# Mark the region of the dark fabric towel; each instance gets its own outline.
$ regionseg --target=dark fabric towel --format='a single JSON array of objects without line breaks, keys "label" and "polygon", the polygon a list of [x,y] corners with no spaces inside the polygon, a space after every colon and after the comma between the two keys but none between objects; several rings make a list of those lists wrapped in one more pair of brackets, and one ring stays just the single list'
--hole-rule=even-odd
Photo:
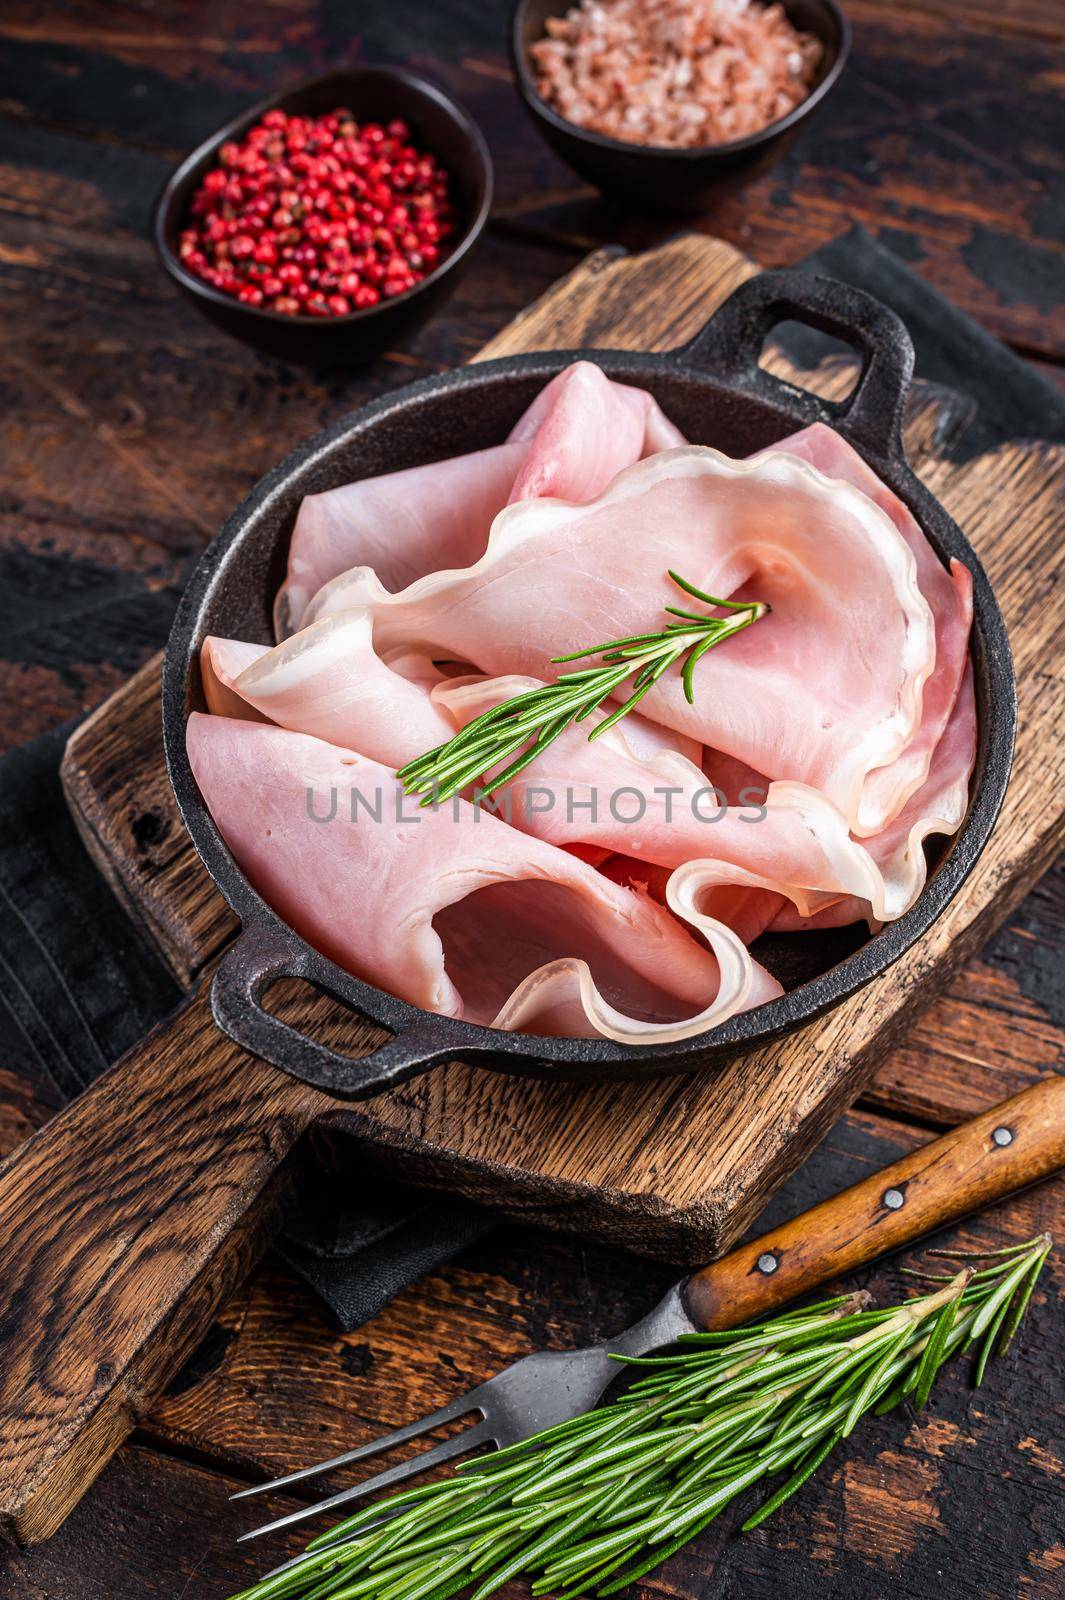
[{"label": "dark fabric towel", "polygon": [[[0,1035],[4,1065],[48,1076],[59,1100],[75,1094],[177,1002],[176,986],[117,904],[85,853],[63,802],[57,770],[68,729],[61,729],[0,759]],[[279,1248],[347,1330],[361,1325],[407,1284],[469,1244],[494,1224],[483,1210],[412,1191],[346,1163],[341,1143],[310,1184]],[[947,448],[965,456],[1018,436],[1065,439],[1065,400],[1031,368],[998,344],[860,229],[819,252],[808,264],[872,291],[899,311],[915,339],[920,376],[964,393],[972,404],[960,408],[966,426],[953,429]],[[101,659],[132,667],[150,645],[163,643],[175,595],[142,592],[127,575],[94,568],[90,582],[76,564],[25,552],[7,553],[0,588],[0,607],[14,606],[9,634],[59,670],[96,652]],[[789,327],[785,339],[794,356],[812,365],[827,348],[819,336]]]},{"label": "dark fabric towel", "polygon": [[[950,390],[964,401],[964,427],[954,428],[942,447],[953,460],[968,460],[1010,440],[1030,438],[1065,444],[1065,396],[1032,367],[987,333],[859,226],[820,249],[804,264],[870,292],[898,313],[910,331],[917,353],[917,375],[923,380]],[[811,366],[822,347],[818,334],[789,328],[786,342],[791,354]]]}]

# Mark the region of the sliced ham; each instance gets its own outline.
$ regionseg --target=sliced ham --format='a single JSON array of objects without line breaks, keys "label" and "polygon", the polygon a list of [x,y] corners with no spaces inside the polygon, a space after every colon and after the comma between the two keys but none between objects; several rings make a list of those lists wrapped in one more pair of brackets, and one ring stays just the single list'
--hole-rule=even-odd
[{"label": "sliced ham", "polygon": [[686,442],[646,391],[610,381],[595,364],[579,361],[550,381],[523,415],[503,445],[359,481],[303,499],[291,540],[287,575],[274,607],[277,638],[284,638],[301,625],[309,602],[326,582],[355,566],[371,567],[386,590],[400,590],[429,572],[472,565],[485,551],[493,518],[509,501],[550,494],[576,503],[595,497],[621,469],[647,454]]},{"label": "sliced ham", "polygon": [[[771,926],[776,916],[787,906],[796,916],[800,915],[791,899],[776,889],[735,886],[707,891],[707,904],[713,915],[731,927],[748,945]],[[738,758],[704,748],[701,753],[699,765],[709,781],[730,807],[739,807],[752,816],[754,809],[765,805],[770,781]]]},{"label": "sliced ham", "polygon": [[917,585],[915,557],[889,516],[862,493],[788,454],[770,452],[750,462],[734,462],[709,448],[687,447],[665,452],[628,468],[598,500],[583,508],[544,499],[511,506],[496,519],[487,553],[467,571],[432,574],[398,594],[389,594],[365,568],[343,576],[321,590],[309,612],[310,619],[364,607],[372,616],[377,651],[415,645],[434,654],[462,654],[484,672],[548,677],[553,656],[662,625],[664,609],[679,597],[666,572],[673,567],[701,588],[726,598],[757,597],[772,605],[772,614],[701,659],[695,674],[695,704],[687,704],[678,672],[667,673],[642,703],[652,719],[770,775],[819,788],[856,825],[868,826],[872,807],[884,826],[903,804],[881,786],[867,804],[870,775],[898,758],[920,726],[924,685],[935,663],[933,616]]},{"label": "sliced ham", "polygon": [[901,812],[880,834],[864,843],[881,870],[886,885],[884,919],[899,917],[915,902],[927,879],[927,864],[923,842],[932,835],[953,835],[961,826],[968,808],[970,779],[976,760],[978,734],[972,662],[967,660],[960,689],[943,736],[936,745],[926,779]]},{"label": "sliced ham", "polygon": [[551,380],[511,436],[529,440],[528,452],[508,497],[511,502],[550,496],[578,504],[585,504],[603,492],[619,471],[646,455],[686,443],[682,434],[668,421],[647,391],[608,380],[598,365],[579,361]]},{"label": "sliced ham", "polygon": [[[342,967],[427,1009],[493,1026],[645,1044],[692,1037],[782,992],[746,948],[760,935],[898,918],[925,886],[925,839],[961,826],[976,749],[975,701],[968,652],[973,582],[960,563],[945,570],[907,508],[836,433],[817,424],[742,463],[687,444],[646,391],[609,381],[597,366],[579,361],[544,386],[503,445],[308,497],[299,513],[276,619],[284,642],[274,648],[208,638],[200,660],[209,715],[189,720],[189,752],[204,795],[239,865],[277,912]],[[590,744],[587,723],[571,727],[489,803],[421,808],[402,794],[394,769],[446,740],[479,713],[558,674],[551,657],[664,626],[666,606],[684,604],[666,569],[719,596],[767,600],[771,614],[699,661],[691,706],[673,669],[620,725]]]},{"label": "sliced ham", "polygon": [[884,817],[897,810],[925,781],[937,744],[942,737],[958,695],[967,658],[972,618],[972,574],[956,559],[947,571],[906,506],[842,437],[823,424],[815,424],[783,440],[776,448],[810,463],[828,478],[845,482],[858,489],[890,517],[915,557],[918,585],[933,614],[936,641],[935,666],[924,688],[921,723],[915,734],[893,763],[870,774],[859,810],[857,831],[874,834],[883,824]]},{"label": "sliced ham", "polygon": [[306,498],[301,503],[290,546],[287,576],[275,603],[275,629],[282,640],[301,625],[308,603],[326,582],[355,565],[373,567],[386,589],[401,589],[432,570],[471,565],[485,550],[493,518],[506,503],[516,474],[528,451],[524,444],[507,444],[434,463],[362,480]]},{"label": "sliced ham", "polygon": [[[771,923],[776,909],[791,904],[785,896],[764,889],[713,884],[701,888],[698,907],[703,914],[731,929],[746,947],[750,947]],[[598,870],[613,880],[626,886],[645,890],[662,904],[667,904],[671,871],[626,855],[612,854],[598,865]],[[567,848],[582,850],[588,847],[572,846]]]},{"label": "sliced ham", "polygon": [[427,657],[408,653],[387,664],[372,649],[371,620],[365,612],[335,616],[303,630],[272,649],[212,638],[205,641],[200,664],[211,663],[212,677],[218,680],[220,666],[231,669],[224,681],[225,700],[206,686],[208,706],[223,715],[267,719],[282,727],[341,744],[357,742],[358,748],[372,757],[398,766],[454,736],[455,724],[431,701],[429,689],[441,676]]},{"label": "sliced ham", "polygon": [[252,706],[235,688],[236,681],[245,670],[269,651],[269,647],[209,635],[204,641],[200,651],[201,680],[208,710],[215,715],[266,721],[270,720],[262,711]]},{"label": "sliced ham", "polygon": [[[765,805],[726,805],[699,768],[674,752],[661,752],[642,760],[627,746],[624,723],[589,742],[587,725],[572,725],[528,767],[490,797],[490,803],[511,825],[556,845],[598,848],[671,870],[686,865],[700,865],[700,908],[713,890],[744,888],[787,897],[804,916],[845,894],[867,899],[883,910],[883,890],[879,872],[862,846],[850,838],[844,816],[819,792],[796,783],[775,783],[759,790]],[[537,680],[509,678],[466,683],[441,683],[432,696],[461,725],[516,694],[538,686]],[[744,900],[744,927],[750,927],[754,902]],[[764,907],[765,926],[778,902],[775,898]]]},{"label": "sliced ham", "polygon": [[701,748],[698,741],[669,728],[638,712],[632,712],[625,717],[623,734],[625,742],[634,755],[642,759],[647,759],[659,753],[671,751],[683,756],[698,766]]},{"label": "sliced ham", "polygon": [[279,915],[320,951],[352,973],[430,1011],[507,1029],[608,1037],[624,1043],[664,1043],[693,1036],[780,993],[779,985],[753,961],[733,933],[704,916],[693,896],[673,908],[701,932],[709,950],[648,896],[618,886],[578,859],[460,801],[438,809],[412,807],[391,770],[349,750],[280,728],[197,714],[188,719],[187,741],[192,770],[220,831],[241,869]]},{"label": "sliced ham", "polygon": [[901,813],[881,833],[861,841],[884,881],[883,899],[879,907],[861,896],[848,896],[808,918],[791,906],[782,907],[772,924],[774,931],[803,931],[811,928],[842,926],[864,919],[874,928],[883,921],[897,919],[914,904],[926,882],[928,865],[923,842],[932,835],[954,835],[962,824],[968,807],[969,783],[976,756],[978,734],[972,664],[967,662],[961,687],[946,729],[935,750],[928,775],[920,789],[909,800]]}]

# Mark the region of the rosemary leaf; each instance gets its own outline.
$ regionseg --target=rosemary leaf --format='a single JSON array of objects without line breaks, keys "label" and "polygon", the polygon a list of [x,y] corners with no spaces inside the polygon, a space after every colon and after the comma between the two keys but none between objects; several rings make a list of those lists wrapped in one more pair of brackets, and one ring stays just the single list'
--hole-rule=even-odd
[{"label": "rosemary leaf", "polygon": [[407,794],[419,796],[422,807],[442,803],[478,780],[486,780],[480,794],[484,798],[515,778],[569,727],[596,712],[628,679],[634,679],[628,697],[609,711],[587,736],[593,741],[631,712],[666,672],[685,656],[682,672],[684,692],[690,704],[694,702],[694,669],[706,651],[759,620],[771,608],[763,602],[723,600],[703,592],[671,570],[670,579],[694,598],[728,613],[725,617],[665,608],[681,620],[667,624],[661,631],[631,635],[553,658],[556,666],[596,655],[600,664],[561,674],[554,682],[535,687],[477,716],[449,741],[409,761],[397,774]]},{"label": "rosemary leaf", "polygon": [[747,1518],[741,1526],[741,1532],[751,1531],[765,1520],[799,1489],[823,1462],[842,1437],[841,1430],[834,1430],[828,1434],[824,1441],[806,1456],[795,1471],[753,1515]]},{"label": "rosemary leaf", "polygon": [[958,1303],[956,1299],[946,1301],[939,1313],[917,1369],[913,1392],[913,1403],[916,1410],[922,1411],[927,1401],[937,1373],[946,1353],[946,1343],[955,1321]]},{"label": "rosemary leaf", "polygon": [[1032,1261],[1027,1278],[1022,1284],[1020,1291],[1013,1301],[1011,1309],[1002,1327],[996,1354],[1000,1356],[1005,1354],[1024,1316],[1043,1266],[1052,1246],[1052,1242],[1049,1235],[1043,1235],[1045,1246],[1041,1253]]}]

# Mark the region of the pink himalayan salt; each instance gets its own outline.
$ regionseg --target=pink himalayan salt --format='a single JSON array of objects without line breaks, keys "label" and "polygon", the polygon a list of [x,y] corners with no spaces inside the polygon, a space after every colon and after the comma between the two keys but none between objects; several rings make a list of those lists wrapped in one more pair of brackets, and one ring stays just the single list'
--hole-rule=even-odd
[{"label": "pink himalayan salt", "polygon": [[538,92],[557,113],[582,128],[631,143],[675,147],[709,146],[756,133],[785,115],[810,94],[823,51],[818,39],[796,32],[780,4],[762,5],[756,0],[582,0],[563,16],[546,19],[547,36],[531,47]]}]

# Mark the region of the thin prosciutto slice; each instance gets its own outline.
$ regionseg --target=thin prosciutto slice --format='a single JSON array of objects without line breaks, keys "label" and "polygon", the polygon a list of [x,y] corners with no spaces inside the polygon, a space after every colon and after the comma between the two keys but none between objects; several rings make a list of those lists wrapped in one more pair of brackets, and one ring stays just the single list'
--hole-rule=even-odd
[{"label": "thin prosciutto slice", "polygon": [[214,638],[206,639],[200,657],[209,709],[223,715],[266,719],[282,727],[344,745],[355,743],[368,756],[398,766],[454,736],[456,726],[430,698],[429,687],[442,677],[426,657],[408,654],[387,664],[373,651],[370,618],[364,613],[348,613],[329,618],[302,630],[273,649]]},{"label": "thin prosciutto slice", "polygon": [[187,741],[193,772],[217,825],[243,872],[280,916],[329,958],[361,978],[431,1011],[507,1029],[604,1036],[626,1043],[662,1043],[689,1037],[780,993],[779,985],[751,960],[738,938],[679,896],[675,909],[700,930],[709,950],[651,898],[614,884],[585,863],[460,801],[437,810],[412,808],[390,769],[348,750],[288,730],[196,713],[188,720]]},{"label": "thin prosciutto slice", "polygon": [[274,607],[277,637],[284,638],[301,625],[309,602],[326,582],[354,566],[371,566],[386,589],[398,591],[431,571],[472,565],[485,551],[493,518],[510,501],[550,494],[576,503],[596,497],[622,468],[650,453],[686,442],[646,391],[610,381],[593,363],[577,362],[549,382],[518,421],[506,444],[363,480],[303,499],[291,541],[287,575]]},{"label": "thin prosciutto slice", "polygon": [[924,688],[921,723],[912,739],[892,764],[870,774],[858,819],[863,832],[875,832],[886,813],[917,791],[926,778],[936,748],[946,728],[960,688],[968,654],[972,615],[972,576],[963,564],[954,559],[947,571],[906,506],[842,437],[820,422],[786,438],[775,447],[810,463],[828,478],[845,481],[862,492],[890,517],[915,557],[918,585],[933,614],[936,641],[935,666]]},{"label": "thin prosciutto slice", "polygon": [[924,686],[936,659],[935,621],[917,583],[915,557],[888,514],[848,483],[834,482],[795,456],[772,452],[738,463],[709,448],[686,447],[663,452],[624,471],[601,497],[584,508],[543,499],[511,506],[496,519],[487,553],[467,570],[432,574],[398,594],[389,594],[366,568],[341,576],[318,593],[308,619],[359,608],[372,615],[374,646],[381,653],[403,646],[464,657],[490,675],[553,676],[552,656],[659,626],[679,595],[666,574],[670,567],[714,595],[766,599],[773,613],[702,658],[696,670],[694,706],[685,700],[679,672],[665,674],[641,707],[657,722],[739,759],[771,777],[817,787],[842,810],[854,831],[878,831],[903,807],[907,791],[879,782],[872,792],[869,775],[895,762],[920,727]]}]

